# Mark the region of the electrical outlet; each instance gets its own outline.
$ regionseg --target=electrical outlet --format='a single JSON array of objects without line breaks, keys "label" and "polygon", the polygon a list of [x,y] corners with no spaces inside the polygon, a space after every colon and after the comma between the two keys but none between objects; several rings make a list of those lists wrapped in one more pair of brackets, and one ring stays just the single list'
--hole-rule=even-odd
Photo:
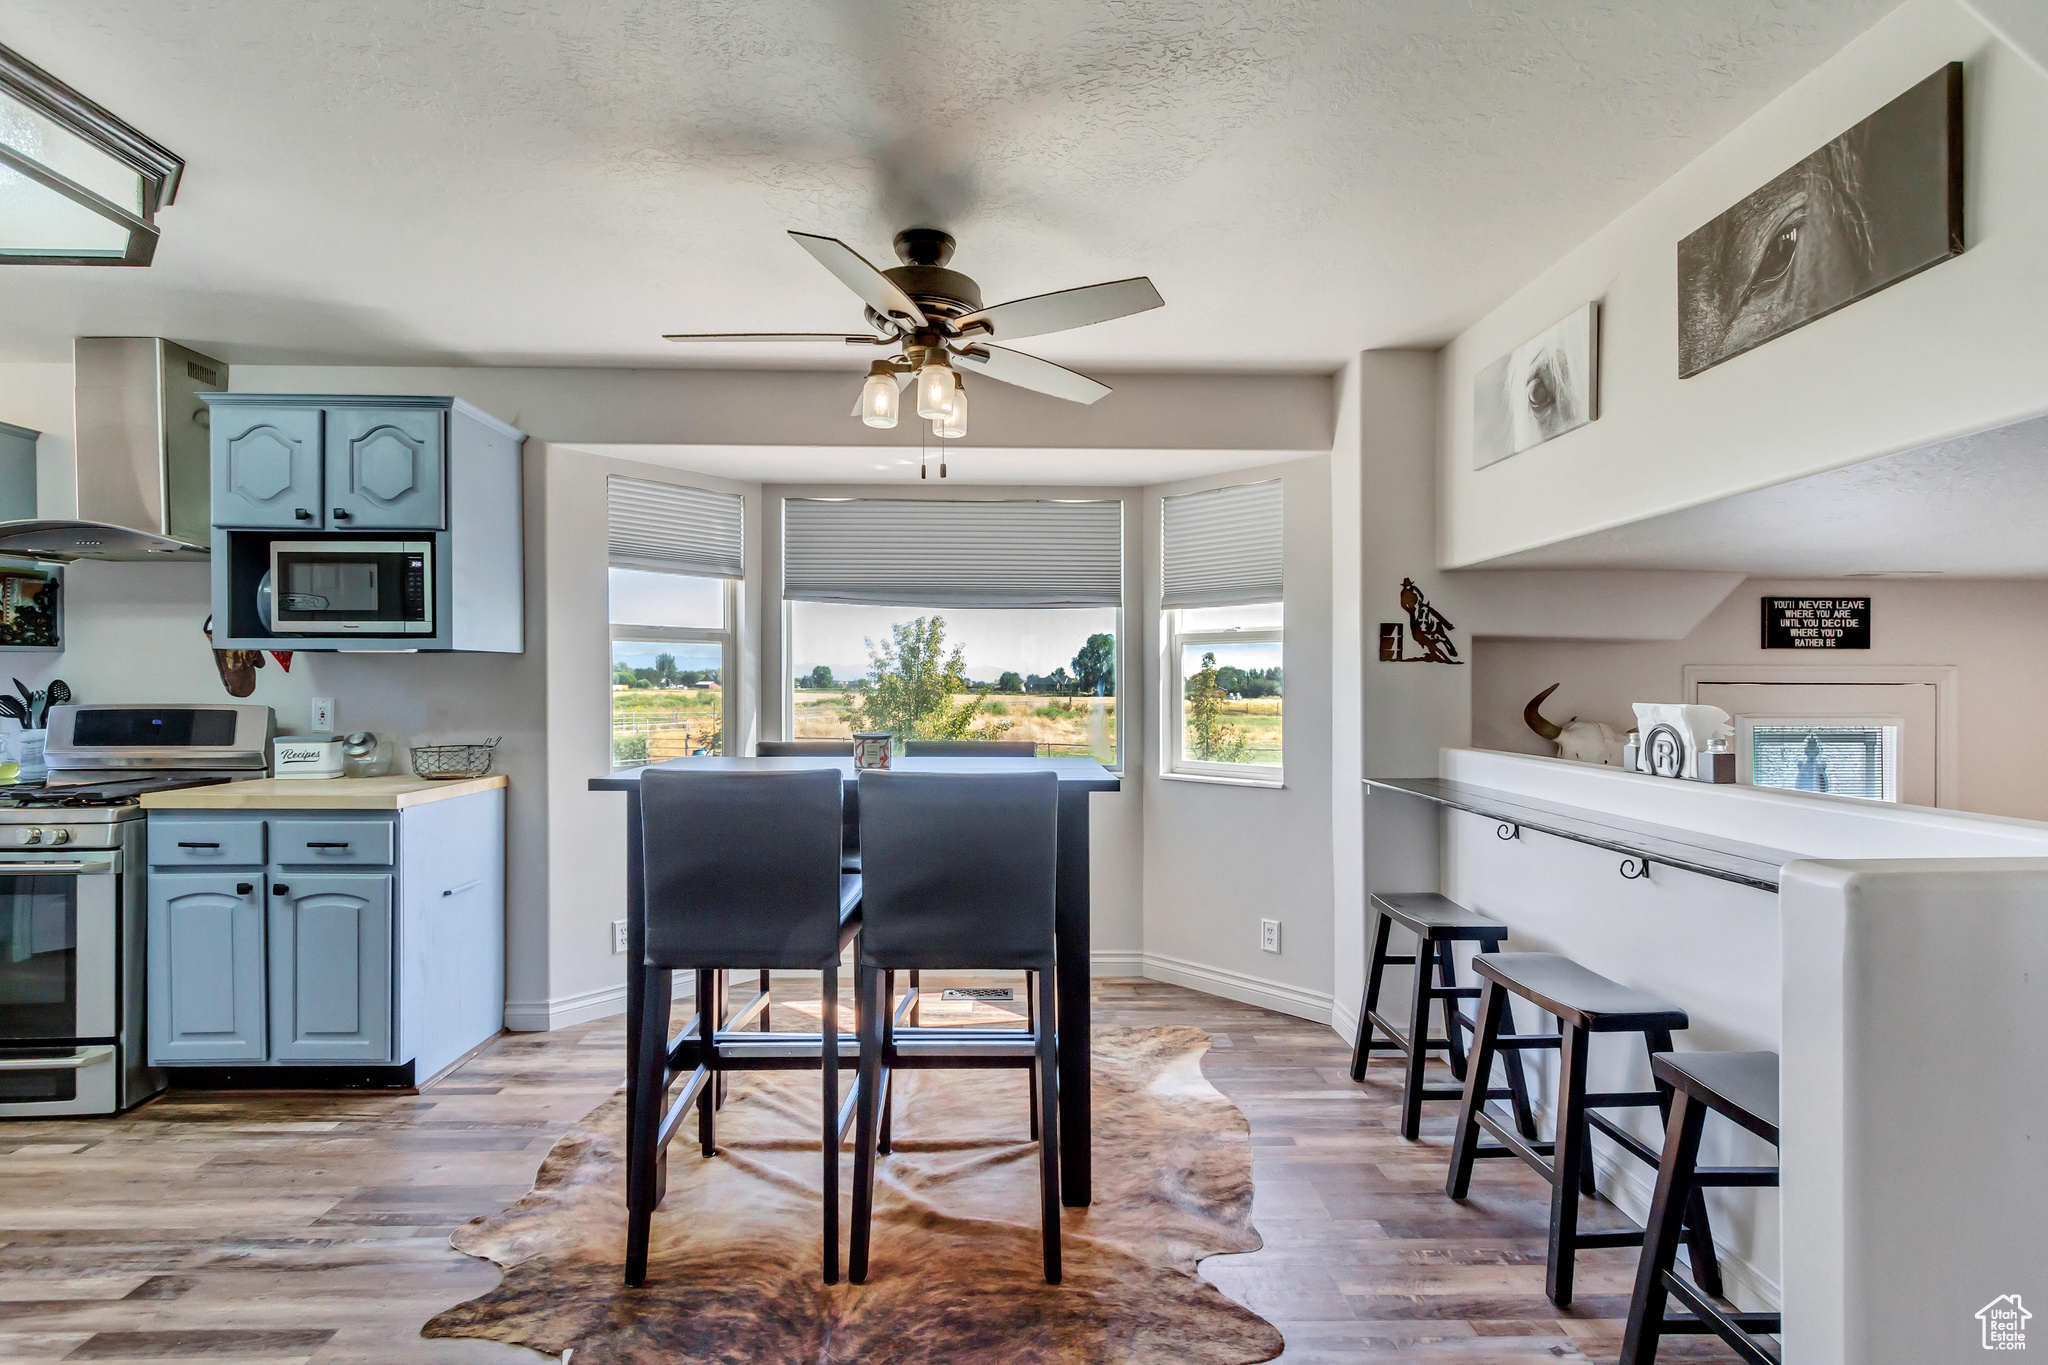
[{"label": "electrical outlet", "polygon": [[611,921],[612,954],[624,954],[627,950],[627,921],[622,919]]},{"label": "electrical outlet", "polygon": [[1263,951],[1277,954],[1281,952],[1281,922],[1275,919],[1261,919],[1261,947]]},{"label": "electrical outlet", "polygon": [[314,734],[335,734],[335,706],[333,697],[316,697],[311,698],[311,729]]}]

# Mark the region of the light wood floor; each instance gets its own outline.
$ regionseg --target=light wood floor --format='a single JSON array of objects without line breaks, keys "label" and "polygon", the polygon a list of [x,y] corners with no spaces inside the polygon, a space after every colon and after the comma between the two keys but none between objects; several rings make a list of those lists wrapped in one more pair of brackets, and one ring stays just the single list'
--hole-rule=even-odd
[{"label": "light wood floor", "polygon": [[[421,1341],[417,1327],[436,1311],[494,1286],[496,1268],[451,1250],[446,1237],[456,1225],[521,1196],[554,1137],[612,1092],[624,1068],[621,1019],[539,1035],[510,1035],[434,1088],[404,1096],[169,1093],[117,1119],[0,1122],[0,1362],[75,1360],[374,1363],[540,1360],[533,1354],[487,1342]],[[1266,1240],[1262,1252],[1206,1261],[1203,1273],[1284,1331],[1287,1362],[1614,1360],[1636,1252],[1584,1252],[1575,1308],[1561,1315],[1542,1296],[1548,1188],[1517,1162],[1483,1162],[1463,1207],[1441,1194],[1453,1105],[1431,1104],[1419,1144],[1398,1137],[1398,1070],[1384,1062],[1362,1086],[1348,1080],[1348,1046],[1326,1027],[1157,982],[1097,982],[1099,1024],[1194,1023],[1213,1034],[1204,1072],[1249,1115],[1256,1158],[1255,1224]],[[1670,1339],[1660,1360],[1734,1360],[1716,1341]]]}]

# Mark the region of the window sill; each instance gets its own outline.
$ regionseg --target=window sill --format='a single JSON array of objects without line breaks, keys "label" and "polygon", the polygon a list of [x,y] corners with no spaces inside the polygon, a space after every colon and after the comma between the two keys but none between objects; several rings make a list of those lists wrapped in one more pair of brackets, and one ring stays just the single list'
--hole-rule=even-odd
[{"label": "window sill", "polygon": [[1160,780],[1237,787],[1258,788],[1276,790],[1285,789],[1286,785],[1284,779],[1241,778],[1216,775],[1198,774],[1163,771],[1158,774]]}]

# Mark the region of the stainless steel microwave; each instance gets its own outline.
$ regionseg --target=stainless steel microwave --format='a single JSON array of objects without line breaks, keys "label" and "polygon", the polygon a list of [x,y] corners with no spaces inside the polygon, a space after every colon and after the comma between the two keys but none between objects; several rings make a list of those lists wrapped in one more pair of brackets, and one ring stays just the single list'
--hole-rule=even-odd
[{"label": "stainless steel microwave", "polygon": [[269,570],[258,585],[258,616],[272,634],[315,636],[348,635],[435,635],[435,548],[432,540],[386,541],[328,539],[270,542]]}]

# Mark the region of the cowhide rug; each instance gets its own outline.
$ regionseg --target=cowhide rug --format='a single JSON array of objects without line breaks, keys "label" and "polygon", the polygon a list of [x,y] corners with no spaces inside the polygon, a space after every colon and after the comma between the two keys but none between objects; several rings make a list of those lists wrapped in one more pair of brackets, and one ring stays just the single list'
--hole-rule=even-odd
[{"label": "cowhide rug", "polygon": [[[1280,1332],[1197,1277],[1200,1258],[1257,1250],[1247,1120],[1200,1073],[1208,1037],[1194,1027],[1104,1028],[1094,1034],[1094,1204],[1064,1214],[1064,1283],[1045,1285],[1040,1265],[1035,1144],[1029,1140],[1025,1073],[1016,1070],[898,1071],[892,1155],[881,1162],[869,1284],[821,1283],[817,1076],[810,1072],[735,1073],[718,1120],[720,1156],[702,1159],[689,1122],[670,1149],[666,1200],[656,1216],[647,1284],[624,1288],[623,1093],[586,1116],[546,1157],[532,1191],[506,1212],[465,1224],[451,1239],[455,1248],[505,1267],[499,1288],[432,1318],[423,1336],[491,1338],[558,1355],[573,1349],[573,1364],[962,1361],[1033,1365],[1252,1365],[1280,1354]],[[850,1221],[851,1143],[843,1158],[844,1226]]]}]

